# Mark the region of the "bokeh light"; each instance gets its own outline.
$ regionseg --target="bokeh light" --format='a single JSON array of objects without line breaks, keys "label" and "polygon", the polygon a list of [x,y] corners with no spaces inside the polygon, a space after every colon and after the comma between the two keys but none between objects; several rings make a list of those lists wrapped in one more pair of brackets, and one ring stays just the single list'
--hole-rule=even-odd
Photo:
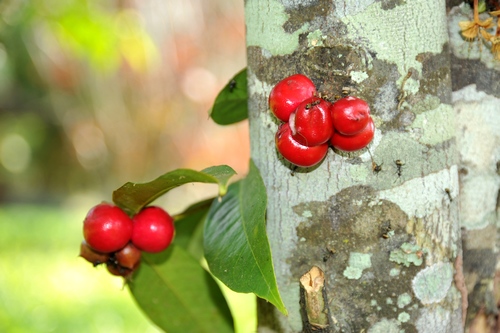
[{"label": "bokeh light", "polygon": [[0,161],[5,169],[12,173],[21,173],[26,170],[30,162],[31,158],[31,148],[29,144],[24,137],[18,134],[15,133],[6,135],[1,141],[0,144]]}]

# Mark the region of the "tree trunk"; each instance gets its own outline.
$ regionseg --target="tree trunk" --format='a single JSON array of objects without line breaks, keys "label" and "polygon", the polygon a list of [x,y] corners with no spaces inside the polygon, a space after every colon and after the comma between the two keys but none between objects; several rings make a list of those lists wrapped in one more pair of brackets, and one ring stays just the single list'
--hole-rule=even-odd
[{"label": "tree trunk", "polygon": [[[467,43],[461,38],[458,21],[470,21],[473,16],[472,8],[468,4],[462,3],[450,9],[448,16],[451,53],[452,82],[454,107],[458,116],[457,139],[460,156],[459,164],[460,198],[459,203],[463,242],[464,272],[468,295],[468,307],[466,331],[471,333],[498,332],[500,328],[498,322],[498,309],[500,298],[500,274],[498,270],[499,240],[498,227],[500,223],[499,215],[500,194],[500,62],[494,59],[486,44],[481,41]],[[489,16],[485,12],[481,19],[485,19]]]},{"label": "tree trunk", "polygon": [[[251,154],[264,179],[268,196],[267,226],[278,284],[289,313],[286,317],[264,302],[259,302],[259,332],[462,332],[463,282],[458,214],[458,177],[456,157],[454,113],[451,103],[451,90],[445,3],[433,0],[365,0],[361,1],[339,0],[247,0],[245,4],[247,37]],[[274,143],[278,122],[268,110],[267,97],[274,84],[293,73],[304,73],[314,81],[319,91],[332,97],[346,91],[365,100],[370,104],[377,131],[369,150],[349,154],[331,150],[324,161],[316,168],[294,168],[277,154]],[[324,286],[311,291],[308,278],[324,273]],[[325,306],[316,314],[308,305],[312,298]],[[381,172],[373,172],[374,164],[381,166]]]}]

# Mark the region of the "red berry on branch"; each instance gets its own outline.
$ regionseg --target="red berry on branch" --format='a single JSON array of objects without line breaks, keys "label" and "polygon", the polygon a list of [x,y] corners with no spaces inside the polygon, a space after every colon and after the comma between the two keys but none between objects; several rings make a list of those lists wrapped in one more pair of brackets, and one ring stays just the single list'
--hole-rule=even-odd
[{"label": "red berry on branch", "polygon": [[295,140],[292,136],[292,132],[288,123],[284,123],[279,128],[275,137],[275,142],[277,149],[283,157],[291,163],[300,167],[310,167],[315,165],[322,161],[326,155],[328,150],[328,145],[327,143],[316,146],[310,147],[303,145]]},{"label": "red berry on branch", "polygon": [[291,113],[294,112],[298,105],[306,99],[311,97],[317,92],[313,82],[306,76],[302,74],[294,74],[282,80],[275,85],[269,96],[269,106],[274,115],[280,120],[284,122],[288,122]]},{"label": "red berry on branch", "polygon": [[80,248],[80,256],[95,266],[105,263],[109,260],[110,256],[109,254],[96,251],[89,246],[86,242],[87,241],[82,241]]},{"label": "red berry on branch", "polygon": [[83,225],[83,230],[84,238],[87,243],[93,250],[104,253],[108,253],[117,251],[123,248],[129,241],[132,235],[132,221],[125,212],[118,207],[114,205],[106,203],[101,203],[90,210],[85,219]]},{"label": "red berry on branch", "polygon": [[367,146],[372,140],[374,136],[375,127],[373,121],[370,116],[368,123],[363,130],[354,135],[344,135],[336,131],[334,133],[329,143],[335,148],[344,151],[350,152],[354,151],[359,150]]},{"label": "red berry on branch", "polygon": [[107,268],[108,272],[112,274],[112,275],[126,277],[124,278],[129,278],[130,276],[133,272],[131,269],[126,268],[119,265],[111,264],[113,263],[108,263]]},{"label": "red berry on branch", "polygon": [[141,255],[141,251],[131,243],[128,243],[125,247],[115,253],[114,257],[117,263],[121,266],[128,269],[135,270],[140,263]]},{"label": "red berry on branch", "polygon": [[152,206],[145,208],[133,217],[133,224],[132,243],[139,249],[148,252],[154,253],[163,251],[169,246],[173,239],[175,232],[174,221],[172,217],[160,207]]},{"label": "red berry on branch", "polygon": [[366,126],[370,118],[370,109],[367,103],[363,100],[352,96],[348,96],[333,103],[330,109],[335,130],[341,134],[346,135],[353,135],[362,131]]},{"label": "red berry on branch", "polygon": [[331,137],[333,133],[333,126],[330,109],[331,103],[317,97],[312,97],[307,99],[298,106],[295,112],[292,113],[289,120],[289,124],[292,131],[293,138],[298,142],[308,147],[316,146],[327,142]]}]

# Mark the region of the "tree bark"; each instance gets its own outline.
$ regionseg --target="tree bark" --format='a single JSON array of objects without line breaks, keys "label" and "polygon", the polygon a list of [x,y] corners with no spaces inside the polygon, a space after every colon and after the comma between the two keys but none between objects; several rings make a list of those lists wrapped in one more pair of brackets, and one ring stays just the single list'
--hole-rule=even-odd
[{"label": "tree bark", "polygon": [[[247,39],[251,155],[263,176],[268,196],[267,226],[279,288],[289,314],[284,316],[264,302],[259,302],[259,332],[462,332],[461,253],[458,214],[458,180],[455,138],[454,112],[451,106],[451,89],[445,4],[436,0],[334,1],[318,0],[245,0]],[[343,90],[368,101],[377,128],[374,140],[368,150],[348,154],[331,150],[319,167],[297,170],[278,155],[273,141],[279,123],[268,110],[267,97],[274,84],[295,72],[309,75],[320,91],[330,96],[341,95]],[[325,275],[321,291],[311,297],[323,297],[327,324],[312,323],[305,288],[300,288],[300,279],[315,266]],[[380,172],[373,172],[374,164],[382,166]]]},{"label": "tree bark", "polygon": [[[457,141],[459,149],[459,169],[460,191],[459,203],[463,242],[463,265],[468,297],[468,308],[465,332],[497,332],[500,328],[498,322],[498,310],[500,299],[500,272],[497,267],[499,262],[499,235],[498,231],[500,207],[500,72],[500,62],[496,61],[485,43],[479,40],[471,43],[465,42],[461,36],[458,22],[471,20],[473,16],[472,8],[466,3],[454,5],[449,1],[448,23],[450,40],[453,98],[454,107],[457,114]],[[486,19],[489,14],[483,13],[480,19]]]}]

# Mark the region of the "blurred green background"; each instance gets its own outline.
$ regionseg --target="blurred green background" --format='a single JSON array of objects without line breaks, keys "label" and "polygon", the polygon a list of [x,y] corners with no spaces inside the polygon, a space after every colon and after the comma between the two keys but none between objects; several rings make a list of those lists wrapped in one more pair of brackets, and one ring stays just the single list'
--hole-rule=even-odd
[{"label": "blurred green background", "polygon": [[[216,0],[122,1],[68,0],[5,0],[0,3],[0,332],[158,332],[135,305],[121,279],[109,275],[104,267],[95,268],[78,256],[82,222],[88,209],[101,201],[110,201],[112,191],[128,181],[145,182],[175,168],[191,168],[199,170],[212,165],[228,164],[241,175],[246,175],[249,155],[248,126],[246,122],[226,127],[218,126],[209,120],[208,111],[217,93],[245,64],[243,3],[239,1]],[[185,185],[155,202],[174,215],[196,201],[215,195],[216,188],[207,185]],[[230,295],[232,308],[238,315],[238,332],[252,332],[255,318],[254,297]]]}]

